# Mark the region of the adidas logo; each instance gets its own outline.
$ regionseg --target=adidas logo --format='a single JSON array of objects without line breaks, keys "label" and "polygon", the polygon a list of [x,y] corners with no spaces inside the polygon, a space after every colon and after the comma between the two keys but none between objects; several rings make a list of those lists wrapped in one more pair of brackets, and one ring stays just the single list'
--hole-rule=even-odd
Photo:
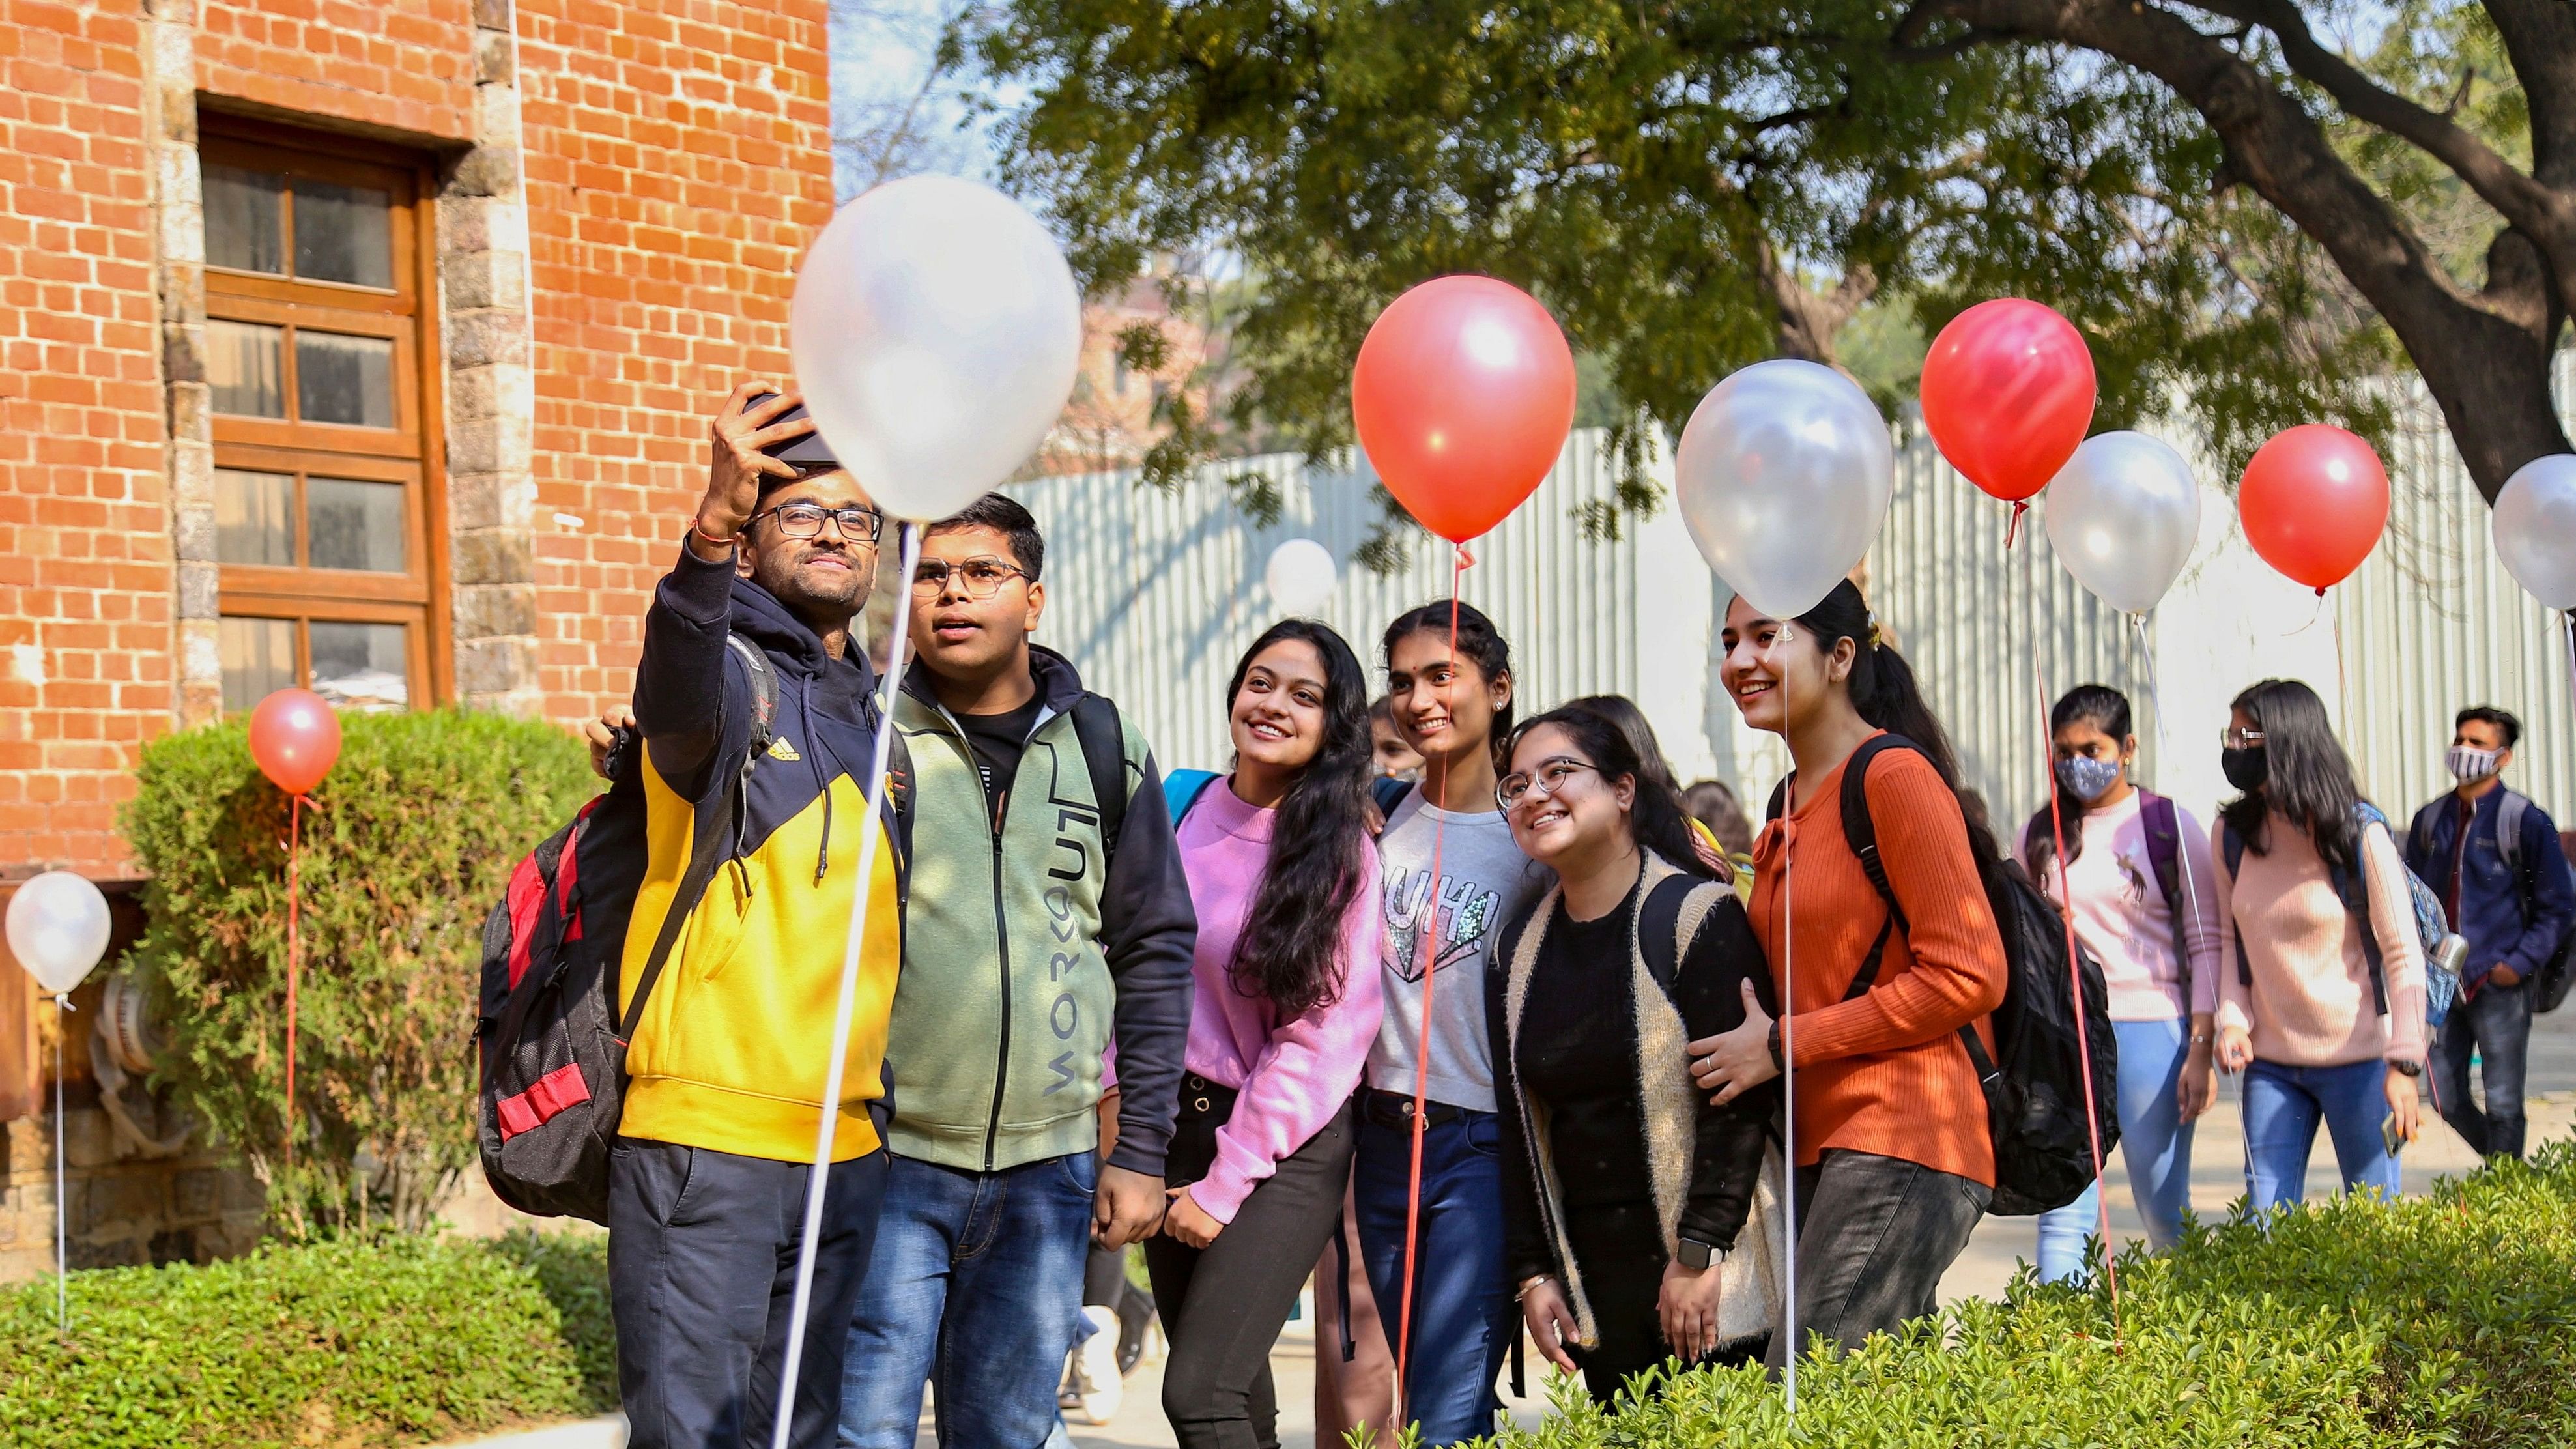
[{"label": "adidas logo", "polygon": [[799,762],[802,757],[785,737],[775,737],[766,752],[772,758],[787,762]]}]

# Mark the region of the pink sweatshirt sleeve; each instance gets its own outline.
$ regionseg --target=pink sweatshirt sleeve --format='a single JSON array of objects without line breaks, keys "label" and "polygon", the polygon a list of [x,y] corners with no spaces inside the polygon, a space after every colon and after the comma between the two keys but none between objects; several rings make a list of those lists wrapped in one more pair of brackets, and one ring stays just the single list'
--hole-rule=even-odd
[{"label": "pink sweatshirt sleeve", "polygon": [[2219,959],[2216,1028],[2222,1031],[2232,1028],[2250,1033],[2252,1028],[2249,987],[2239,978],[2237,932],[2232,906],[2233,880],[2215,859],[2220,853],[2215,847],[2225,827],[2222,822],[2213,824],[2202,860],[2210,865],[2207,878],[2216,884],[2212,894],[2218,918],[2217,944]]},{"label": "pink sweatshirt sleeve", "polygon": [[2362,853],[2370,906],[2370,926],[2379,940],[2387,998],[2388,1039],[2383,1058],[2392,1062],[2425,1062],[2425,962],[2413,915],[2411,891],[2402,857],[2388,829],[2374,824],[2363,832]]},{"label": "pink sweatshirt sleeve", "polygon": [[1249,1070],[1228,1122],[1217,1130],[1215,1160],[1190,1193],[1194,1202],[1220,1222],[1229,1224],[1256,1184],[1274,1174],[1278,1161],[1299,1151],[1354,1095],[1381,1022],[1380,906],[1373,888],[1379,870],[1373,845],[1364,855],[1361,887],[1346,914],[1341,959],[1343,978],[1339,997],[1331,1006],[1277,1026]]},{"label": "pink sweatshirt sleeve", "polygon": [[2221,951],[2220,905],[2210,833],[2200,829],[2197,821],[2177,805],[2178,831],[2184,856],[2186,903],[2191,915],[2185,924],[2185,939],[2190,958],[2191,988],[2187,1011],[2192,1014],[2213,1013],[2217,1010],[2220,981],[2233,972],[2232,943],[2226,952]]}]

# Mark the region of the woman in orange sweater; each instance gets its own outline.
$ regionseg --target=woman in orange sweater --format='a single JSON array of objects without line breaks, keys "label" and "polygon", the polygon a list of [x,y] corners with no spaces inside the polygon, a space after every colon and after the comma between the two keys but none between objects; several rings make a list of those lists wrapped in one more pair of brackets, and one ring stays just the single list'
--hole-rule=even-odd
[{"label": "woman in orange sweater", "polygon": [[[1961,799],[1952,749],[1902,657],[1882,642],[1859,590],[1846,580],[1807,614],[1784,624],[1736,599],[1725,618],[1723,679],[1749,725],[1785,736],[1796,770],[1784,787],[1785,812],[1758,839],[1752,919],[1790,1012],[1774,1023],[1748,995],[1744,1026],[1692,1044],[1697,1080],[1722,1102],[1779,1074],[1784,1045],[1794,1064],[1798,1329],[1838,1348],[1935,1311],[1939,1283],[1991,1200],[1995,1165],[1984,1096],[1958,1031],[1972,1023],[1992,1054],[1991,1014],[2006,993],[2007,961],[1977,866],[1998,853],[1981,811]],[[1903,915],[1892,914],[1845,838],[1840,805],[1844,775],[1857,753],[1885,877]],[[1767,1361],[1778,1368],[1790,1346],[1775,1335]]]}]

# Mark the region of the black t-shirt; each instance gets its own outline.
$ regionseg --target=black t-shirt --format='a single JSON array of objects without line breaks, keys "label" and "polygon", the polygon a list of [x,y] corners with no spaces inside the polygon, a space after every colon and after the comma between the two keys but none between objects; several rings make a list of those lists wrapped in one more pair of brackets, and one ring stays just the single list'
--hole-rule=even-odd
[{"label": "black t-shirt", "polygon": [[1576,921],[1559,905],[1534,963],[1517,1046],[1522,1087],[1547,1105],[1553,1154],[1566,1209],[1653,1203],[1637,1083],[1638,1051],[1630,956],[1631,905],[1626,902],[1593,922]]},{"label": "black t-shirt", "polygon": [[976,758],[988,799],[992,802],[998,816],[1014,778],[1027,741],[1037,724],[1044,705],[1035,694],[1018,709],[996,714],[958,714],[956,718]]}]

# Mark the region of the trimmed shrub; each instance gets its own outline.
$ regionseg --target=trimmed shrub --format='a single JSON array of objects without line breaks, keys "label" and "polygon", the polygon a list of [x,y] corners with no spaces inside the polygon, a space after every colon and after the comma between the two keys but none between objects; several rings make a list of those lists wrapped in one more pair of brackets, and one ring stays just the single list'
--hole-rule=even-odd
[{"label": "trimmed shrub", "polygon": [[231,1147],[267,1187],[271,1219],[292,1236],[386,1220],[415,1231],[473,1155],[474,1011],[482,922],[515,861],[594,791],[582,747],[560,728],[488,714],[447,710],[343,716],[343,754],[303,814],[296,1149],[290,1171],[284,1150],[286,855],[289,801],[255,770],[242,718],[167,736],[145,747],[122,828],[152,876],[143,898],[148,922],[133,958],[165,1021],[170,1045],[153,1080]]},{"label": "trimmed shrub", "polygon": [[1495,1442],[1513,1449],[1671,1449],[1804,1444],[1919,1449],[2145,1445],[2267,1449],[2533,1449],[2576,1443],[2576,1143],[2546,1146],[2529,1166],[2504,1163],[2395,1204],[2343,1197],[2251,1223],[2192,1229],[2170,1255],[2123,1254],[2116,1320],[2108,1290],[2042,1286],[2025,1272],[2001,1303],[1968,1300],[1905,1340],[1881,1338],[1843,1360],[1802,1363],[1798,1420],[1791,1429],[1779,1388],[1758,1369],[1692,1371],[1655,1396],[1639,1383],[1611,1406],[1590,1402],[1571,1379],[1550,1385],[1560,1413],[1538,1429],[1505,1431]]},{"label": "trimmed shrub", "polygon": [[71,1278],[72,1331],[57,1337],[54,1284],[42,1280],[0,1292],[0,1442],[29,1449],[216,1449],[255,1449],[291,1445],[376,1446],[426,1442],[533,1420],[604,1412],[614,1407],[613,1367],[605,1388],[594,1375],[614,1354],[604,1335],[604,1238],[566,1235],[487,1242],[354,1235],[306,1245],[269,1244],[246,1258],[213,1264],[85,1271]]}]

